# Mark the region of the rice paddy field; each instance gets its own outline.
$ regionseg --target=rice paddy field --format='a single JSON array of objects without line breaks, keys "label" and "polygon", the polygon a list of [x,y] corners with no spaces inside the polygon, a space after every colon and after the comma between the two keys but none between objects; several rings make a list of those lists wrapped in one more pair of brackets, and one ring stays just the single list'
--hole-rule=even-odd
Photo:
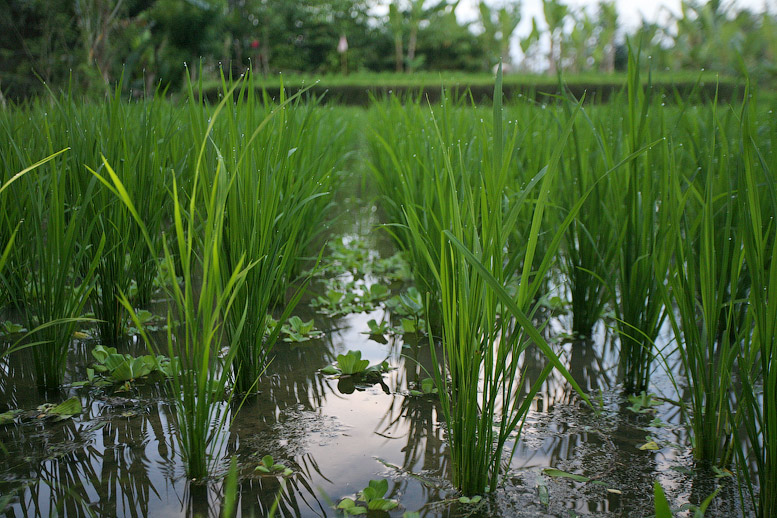
[{"label": "rice paddy field", "polygon": [[637,517],[769,517],[777,515],[777,337],[777,123],[775,98],[748,86],[734,99],[683,98],[653,89],[632,55],[627,82],[607,103],[588,103],[571,95],[503,100],[501,74],[495,79],[493,104],[477,106],[462,96],[435,101],[391,96],[361,108],[327,106],[303,93],[271,99],[248,77],[222,83],[220,103],[202,99],[198,84],[178,103],[158,94],[136,102],[117,95],[100,103],[83,101],[70,91],[0,110],[0,514],[7,516],[104,516]]}]

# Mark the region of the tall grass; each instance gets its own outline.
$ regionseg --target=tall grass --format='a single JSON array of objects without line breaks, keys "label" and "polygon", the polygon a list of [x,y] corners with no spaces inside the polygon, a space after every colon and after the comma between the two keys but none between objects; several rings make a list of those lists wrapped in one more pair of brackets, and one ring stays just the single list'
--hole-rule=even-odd
[{"label": "tall grass", "polygon": [[[371,112],[371,130],[368,141],[373,176],[381,197],[381,205],[386,214],[390,226],[386,227],[395,239],[398,246],[413,257],[409,264],[420,292],[429,293],[433,305],[440,299],[439,286],[426,259],[414,245],[410,230],[405,226],[401,226],[406,220],[405,210],[409,207],[419,207],[419,224],[423,226],[431,242],[439,242],[442,237],[440,226],[444,223],[435,219],[443,208],[444,200],[439,197],[437,177],[442,173],[432,168],[444,162],[444,147],[458,145],[462,161],[468,159],[477,164],[483,155],[480,141],[475,140],[476,126],[472,124],[472,116],[448,99],[442,103],[436,115],[436,125],[428,116],[428,110],[419,99],[408,99],[407,105],[403,105],[400,99],[394,98],[383,104],[375,104]],[[430,312],[431,322],[436,324],[439,320],[439,308],[431,307]]]},{"label": "tall grass", "polygon": [[[15,182],[25,175],[68,150],[66,148],[27,167],[3,180],[0,186],[0,213],[5,216],[0,222],[0,234],[3,238],[1,242],[3,247],[0,251],[0,279],[3,285],[7,285],[4,273],[5,266],[15,249],[15,238],[24,221],[18,221],[12,229],[7,226],[10,222],[13,226],[15,211],[9,209],[9,205],[17,205],[8,203],[5,191]],[[31,341],[30,337],[42,331],[66,323],[61,320],[54,320],[41,324],[27,333],[4,351],[1,356],[7,356],[22,349],[36,346],[43,342],[48,342],[45,337],[40,341]],[[72,322],[80,322],[81,318],[73,318]],[[4,304],[0,301],[0,310],[4,309]],[[5,292],[5,286],[1,286]]]}]

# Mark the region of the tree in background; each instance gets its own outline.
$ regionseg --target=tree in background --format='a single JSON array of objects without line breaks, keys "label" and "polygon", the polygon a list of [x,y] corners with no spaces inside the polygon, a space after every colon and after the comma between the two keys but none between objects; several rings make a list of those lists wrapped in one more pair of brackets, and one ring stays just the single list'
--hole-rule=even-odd
[{"label": "tree in background", "polygon": [[[507,64],[511,63],[510,42],[522,15],[519,0],[479,1],[481,33],[476,34],[469,23],[461,23],[456,15],[457,0],[4,0],[0,13],[0,91],[13,100],[43,92],[43,82],[60,89],[69,83],[82,93],[104,92],[121,77],[124,89],[147,93],[158,85],[178,87],[184,76],[184,61],[194,73],[201,67],[206,77],[216,79],[220,63],[238,73],[251,66],[267,75],[280,71],[311,73],[336,73],[342,67],[336,49],[341,35],[347,36],[349,69],[360,70],[411,72],[422,69],[489,70],[499,57]],[[719,0],[683,0],[681,12],[664,25],[646,21],[628,37],[650,57],[654,69],[665,71],[706,68],[735,76],[745,73],[760,80],[777,77],[777,24],[774,13],[739,10]],[[570,10],[563,0],[542,0],[546,29],[540,31],[537,19],[532,20],[532,32],[520,38],[524,70],[613,72],[623,60],[622,45],[618,46],[618,15],[613,0],[601,0],[596,9]],[[549,40],[547,59],[539,57],[541,41],[547,33]],[[378,14],[379,5],[388,6],[387,16]]]},{"label": "tree in background", "polygon": [[519,43],[524,57],[523,61],[524,69],[528,69],[527,64],[533,60],[538,48],[541,34],[537,23],[537,19],[533,16],[532,21],[532,29],[526,37],[520,39]]},{"label": "tree in background", "polygon": [[409,26],[406,63],[407,71],[411,74],[421,63],[416,58],[417,43],[418,33],[421,26],[422,22],[428,21],[445,10],[450,8],[450,12],[454,13],[459,1],[449,4],[447,0],[441,0],[426,9],[425,5],[428,0],[409,0],[410,4],[407,17]]},{"label": "tree in background", "polygon": [[66,83],[71,72],[83,60],[78,27],[76,23],[73,2],[69,0],[9,0],[0,11],[0,86],[8,98],[15,99],[30,96],[43,90],[42,80],[51,85]]},{"label": "tree in background", "polygon": [[401,73],[404,69],[403,31],[403,16],[400,10],[398,0],[391,1],[389,8],[389,22],[393,36],[394,41],[395,61],[395,71]]},{"label": "tree in background", "polygon": [[337,47],[341,35],[346,35],[349,43],[349,63],[352,68],[365,68],[374,61],[375,43],[386,39],[379,28],[371,27],[370,2],[366,0],[308,0],[304,2],[292,2],[285,0],[242,0],[229,7],[224,29],[231,41],[227,55],[221,60],[231,62],[236,70],[248,66],[249,59],[266,75],[273,71],[335,72],[341,68]]},{"label": "tree in background", "polygon": [[764,42],[764,50],[763,71],[773,77],[777,77],[777,18],[768,16],[763,16],[761,20],[761,27],[760,36]]},{"label": "tree in background", "polygon": [[[596,39],[596,26],[594,22],[587,11],[583,9],[577,12],[570,12],[569,15],[574,21],[572,31],[565,37],[561,40],[565,42],[560,47],[560,59],[566,66],[563,67],[573,73],[589,70],[593,67],[595,61],[594,54],[597,42]],[[566,55],[561,53],[562,49],[566,51]]]},{"label": "tree in background", "polygon": [[86,72],[96,72],[105,84],[109,86],[113,78],[111,72],[113,62],[115,62],[115,53],[112,44],[112,38],[119,20],[124,17],[126,6],[124,0],[75,0],[75,13],[86,56],[85,67]]},{"label": "tree in background", "polygon": [[618,15],[617,10],[613,1],[601,1],[598,6],[596,25],[599,29],[598,38],[598,44],[595,49],[594,54],[596,62],[600,71],[606,73],[614,73],[615,67],[616,37],[618,26]]},{"label": "tree in background", "polygon": [[509,68],[512,62],[510,54],[510,41],[521,19],[521,2],[510,2],[500,7],[495,12],[485,1],[481,0],[479,4],[480,22],[484,30],[482,34],[483,46],[489,61],[488,68],[499,60]]},{"label": "tree in background", "polygon": [[550,40],[550,45],[548,55],[548,70],[549,74],[555,74],[563,56],[563,51],[562,47],[564,23],[569,13],[569,8],[558,0],[543,0],[543,12],[548,28]]},{"label": "tree in background", "polygon": [[429,15],[424,26],[420,28],[417,39],[416,57],[413,59],[417,67],[429,70],[455,70],[473,72],[483,70],[484,58],[485,51],[479,39],[470,29],[469,24],[460,22],[455,13],[455,6],[451,4],[450,8],[434,11]]}]

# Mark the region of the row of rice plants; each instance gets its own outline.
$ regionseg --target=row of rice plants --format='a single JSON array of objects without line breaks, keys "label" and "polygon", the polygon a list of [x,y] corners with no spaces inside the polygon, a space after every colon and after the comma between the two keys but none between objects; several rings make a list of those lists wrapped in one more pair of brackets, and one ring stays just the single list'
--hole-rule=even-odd
[{"label": "row of rice plants", "polygon": [[[449,101],[433,107],[418,101],[388,101],[371,107],[372,133],[370,143],[373,177],[381,194],[390,232],[408,253],[417,283],[426,292],[428,311],[441,315],[430,331],[441,340],[442,361],[436,379],[443,403],[454,466],[454,483],[466,493],[494,487],[503,440],[483,422],[515,423],[521,371],[513,362],[527,344],[515,334],[533,329],[519,315],[538,315],[532,304],[556,269],[566,283],[573,313],[572,332],[587,337],[609,306],[621,348],[621,377],[627,393],[648,390],[656,359],[679,354],[689,398],[680,401],[682,380],[677,379],[678,401],[691,434],[695,458],[725,466],[742,459],[743,479],[757,478],[749,485],[759,516],[768,516],[774,492],[774,383],[771,284],[775,200],[772,122],[767,108],[699,106],[681,100],[667,107],[639,77],[636,57],[632,55],[628,86],[613,104],[581,108],[568,98],[540,107],[525,102],[502,109],[498,102],[493,115]],[[667,319],[675,340],[660,351],[655,342]],[[502,115],[517,125],[502,136]]]},{"label": "row of rice plants", "polygon": [[50,389],[61,386],[75,326],[90,309],[99,320],[99,339],[122,342],[129,314],[153,351],[158,349],[137,318],[136,310],[161,286],[168,302],[166,349],[177,367],[169,383],[170,397],[176,402],[181,450],[189,477],[202,479],[218,458],[220,432],[228,415],[227,394],[251,389],[263,369],[274,337],[265,338],[267,313],[286,306],[288,288],[294,284],[310,242],[321,231],[332,193],[341,177],[336,168],[345,155],[348,136],[331,130],[345,127],[336,115],[296,99],[256,101],[250,79],[231,88],[217,107],[208,107],[190,94],[187,110],[174,107],[161,97],[130,104],[116,97],[101,105],[84,104],[66,95],[0,113],[0,125],[8,136],[2,150],[4,172],[17,171],[54,145],[69,143],[72,149],[10,185],[7,191],[15,198],[12,210],[3,211],[3,236],[16,236],[2,275],[5,299],[27,317],[27,327],[49,322],[60,322],[46,328],[45,343],[34,348],[39,386]]}]

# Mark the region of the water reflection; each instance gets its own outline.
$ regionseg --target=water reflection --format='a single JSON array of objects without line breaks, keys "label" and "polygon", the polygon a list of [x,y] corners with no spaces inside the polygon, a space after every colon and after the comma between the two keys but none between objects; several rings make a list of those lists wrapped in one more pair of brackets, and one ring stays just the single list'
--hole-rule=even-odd
[{"label": "water reflection", "polygon": [[253,472],[253,467],[249,465],[247,473],[244,469],[243,479],[239,485],[239,493],[240,497],[239,508],[243,517],[260,516],[268,516],[271,509],[277,505],[276,516],[286,517],[309,516],[327,516],[326,502],[321,499],[311,481],[315,479],[327,480],[315,460],[307,453],[296,459],[288,464],[295,472],[291,477],[285,478],[273,476],[260,476]]},{"label": "water reflection", "polygon": [[[380,311],[332,320],[301,310],[296,313],[304,319],[315,318],[318,328],[330,331],[324,339],[300,344],[279,343],[254,395],[231,401],[233,420],[225,434],[225,442],[218,454],[224,459],[235,455],[240,467],[238,488],[240,516],[266,516],[277,499],[279,516],[332,516],[325,492],[334,501],[360,491],[370,479],[389,478],[389,497],[399,500],[404,508],[397,512],[421,510],[421,516],[569,516],[573,513],[609,516],[643,515],[652,505],[652,482],[658,477],[673,497],[698,503],[721,482],[725,488],[707,516],[736,516],[734,480],[715,481],[714,474],[699,468],[699,474],[683,473],[671,468],[693,466],[679,408],[665,403],[658,414],[669,427],[652,427],[651,417],[630,412],[617,387],[617,343],[601,325],[593,342],[567,342],[555,346],[576,381],[591,395],[601,395],[599,414],[582,405],[564,379],[555,372],[542,384],[517,444],[507,475],[507,484],[478,511],[452,501],[457,496],[450,484],[450,464],[438,398],[407,396],[408,389],[416,386],[434,370],[429,345],[421,336],[391,337],[382,344],[363,334],[368,318],[381,319]],[[65,516],[218,516],[224,495],[223,464],[205,483],[191,484],[182,477],[173,407],[164,395],[162,382],[137,382],[129,393],[115,393],[116,388],[65,390],[51,400],[61,401],[70,394],[80,394],[85,410],[81,417],[62,423],[32,421],[0,427],[0,439],[9,452],[0,457],[0,494],[18,493],[7,516],[50,516],[54,509]],[[317,372],[347,349],[360,349],[373,364],[386,358],[395,369],[386,375],[382,384],[359,390]],[[34,390],[29,362],[21,355],[0,362],[0,403],[6,407],[32,409],[46,399]],[[537,347],[529,346],[521,359],[522,397],[539,377],[547,361]],[[84,379],[92,344],[75,344],[68,368],[68,380]],[[291,477],[263,476],[254,469],[267,453],[293,470]],[[548,478],[541,469],[551,467],[593,478],[604,485]],[[673,399],[674,383],[659,371],[652,377],[657,393]],[[651,434],[663,445],[659,452],[638,450]],[[553,323],[542,330],[546,338],[556,340],[562,326]],[[549,505],[539,502],[538,479],[549,488]],[[146,352],[130,341],[125,349],[135,355]],[[668,357],[669,371],[679,372],[677,357]],[[675,378],[682,397],[688,391],[686,380]],[[352,229],[363,235],[365,228]]]},{"label": "water reflection", "polygon": [[160,384],[139,382],[130,393],[114,393],[115,387],[100,389],[79,389],[84,410],[81,415],[59,423],[25,414],[24,421],[0,427],[0,440],[6,449],[2,474],[3,493],[18,492],[19,498],[8,511],[14,516],[50,516],[55,511],[64,516],[148,516],[162,502],[168,502],[179,474],[175,468],[177,460],[175,448],[177,432],[172,424],[170,406],[162,400]]}]

